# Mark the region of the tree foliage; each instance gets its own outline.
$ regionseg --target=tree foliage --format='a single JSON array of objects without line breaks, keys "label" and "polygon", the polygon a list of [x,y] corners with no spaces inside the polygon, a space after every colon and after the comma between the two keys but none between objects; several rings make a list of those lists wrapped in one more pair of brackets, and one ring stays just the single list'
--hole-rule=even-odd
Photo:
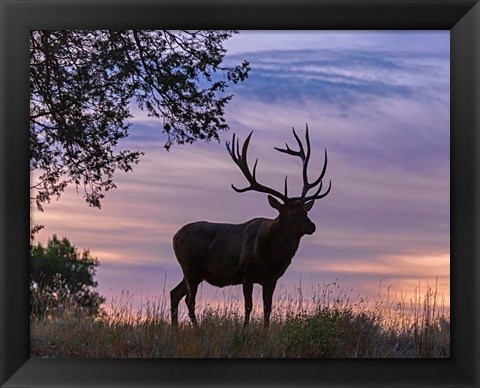
[{"label": "tree foliage", "polygon": [[228,87],[246,79],[249,71],[248,61],[232,67],[222,65],[226,51],[222,43],[233,35],[235,31],[119,31],[103,30],[81,31],[64,30],[60,31],[30,31],[30,169],[40,174],[31,186],[31,201],[35,201],[37,208],[42,211],[42,204],[59,197],[70,183],[83,190],[88,205],[99,208],[105,191],[116,188],[112,178],[115,171],[129,171],[139,160],[142,152],[119,148],[119,141],[128,136],[132,116],[131,107],[135,103],[149,115],[162,119],[162,130],[166,137],[165,147],[169,149],[174,144],[192,143],[198,140],[219,140],[218,131],[229,129],[224,117],[224,108],[233,96],[225,93]]},{"label": "tree foliage", "polygon": [[97,258],[92,258],[88,250],[78,251],[75,246],[71,244],[67,238],[59,239],[54,235],[48,242],[45,248],[40,243],[36,246],[32,247],[30,255],[30,268],[31,302],[35,314],[43,314],[49,309],[55,308],[66,300],[72,301],[79,306],[86,309],[89,313],[96,314],[100,304],[104,302],[104,298],[96,291],[97,283],[94,279],[99,262]]}]

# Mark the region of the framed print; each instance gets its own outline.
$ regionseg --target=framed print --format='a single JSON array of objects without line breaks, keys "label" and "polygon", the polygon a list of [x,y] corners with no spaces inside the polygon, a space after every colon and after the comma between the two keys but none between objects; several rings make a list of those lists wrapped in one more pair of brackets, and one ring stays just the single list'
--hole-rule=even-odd
[{"label": "framed print", "polygon": [[[177,1],[24,2],[1,0],[1,330],[0,379],[2,386],[412,386],[479,387],[479,266],[480,4],[476,1],[371,2]],[[50,252],[67,257],[50,276],[52,261],[45,264]],[[48,51],[51,40],[58,42],[59,53]],[[197,56],[203,44],[211,48],[208,54]]]}]

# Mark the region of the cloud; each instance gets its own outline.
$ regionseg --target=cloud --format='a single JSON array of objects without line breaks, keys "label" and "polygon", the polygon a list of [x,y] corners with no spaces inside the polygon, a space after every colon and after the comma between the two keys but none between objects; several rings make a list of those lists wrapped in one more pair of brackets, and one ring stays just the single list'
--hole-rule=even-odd
[{"label": "cloud", "polygon": [[444,55],[449,55],[449,31],[343,31],[313,30],[305,31],[298,30],[290,31],[253,31],[247,30],[235,35],[227,41],[225,46],[228,50],[229,55],[247,54],[247,53],[272,50],[333,49],[338,50],[363,50],[371,52],[376,52],[388,50],[400,53],[412,53]]},{"label": "cloud", "polygon": [[229,57],[232,64],[247,57],[252,67],[248,81],[234,87],[235,95],[244,95],[269,103],[275,103],[287,100],[300,104],[310,100],[337,105],[343,111],[347,111],[352,104],[358,104],[374,98],[420,98],[434,95],[437,90],[446,86],[441,82],[437,83],[432,75],[442,77],[448,73],[448,55],[439,58],[439,54],[420,54],[416,52],[400,53],[393,49],[378,51],[339,48],[341,49],[305,49],[252,52]]}]

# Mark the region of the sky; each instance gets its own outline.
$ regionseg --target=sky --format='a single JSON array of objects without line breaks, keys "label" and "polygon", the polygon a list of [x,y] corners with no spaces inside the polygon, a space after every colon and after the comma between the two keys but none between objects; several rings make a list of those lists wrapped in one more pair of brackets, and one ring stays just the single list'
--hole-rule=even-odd
[{"label": "sky", "polygon": [[[115,174],[117,189],[107,193],[100,210],[88,207],[81,195],[70,189],[59,200],[46,206],[43,214],[32,208],[33,222],[47,225],[38,235],[37,241],[45,244],[50,236],[66,237],[79,249],[87,249],[101,262],[96,275],[100,293],[110,299],[128,291],[135,303],[167,294],[183,278],[172,248],[172,237],[182,225],[199,220],[239,224],[255,217],[275,218],[277,212],[269,206],[265,193],[236,193],[230,186],[244,187],[245,179],[226,151],[225,144],[235,132],[242,142],[253,129],[249,151],[250,165],[258,156],[257,177],[261,183],[282,191],[284,178],[288,174],[289,193],[301,192],[301,165],[298,159],[275,151],[273,147],[295,146],[292,127],[302,136],[308,123],[312,145],[309,177],[317,177],[323,166],[325,148],[329,154],[325,182],[332,181],[331,194],[316,202],[309,215],[317,228],[313,235],[304,237],[290,267],[278,283],[274,298],[302,287],[304,296],[317,287],[337,281],[356,295],[369,296],[387,292],[405,297],[438,281],[438,289],[448,307],[450,288],[450,73],[449,31],[265,31],[242,31],[225,43],[228,52],[224,62],[233,65],[248,59],[252,69],[246,81],[229,89],[235,95],[225,111],[230,131],[221,133],[221,141],[174,147],[168,152],[163,148],[165,139],[161,132],[161,121],[153,119],[134,106],[131,133],[119,146],[144,151],[145,155],[133,172]],[[199,291],[198,304],[222,301],[226,293],[243,300],[240,286],[220,289],[204,284]],[[253,292],[257,300],[260,287],[256,285]]]}]

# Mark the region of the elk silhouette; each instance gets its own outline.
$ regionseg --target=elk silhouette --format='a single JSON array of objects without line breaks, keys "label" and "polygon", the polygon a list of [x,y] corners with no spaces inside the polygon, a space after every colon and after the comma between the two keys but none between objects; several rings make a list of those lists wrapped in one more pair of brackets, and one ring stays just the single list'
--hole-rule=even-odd
[{"label": "elk silhouette", "polygon": [[[203,221],[191,223],[184,226],[173,236],[173,246],[175,254],[183,272],[184,278],[170,293],[171,301],[171,317],[173,326],[178,324],[178,304],[185,295],[189,317],[196,327],[195,302],[198,285],[204,280],[217,287],[242,284],[245,303],[244,326],[248,325],[252,308],[253,283],[262,285],[264,326],[268,328],[271,311],[273,293],[278,279],[285,273],[299,245],[301,237],[306,234],[311,235],[317,229],[306,213],[312,209],[315,200],[325,197],[331,190],[331,180],[327,190],[322,194],[322,180],[325,174],[327,165],[327,150],[321,175],[311,183],[306,175],[311,153],[308,124],[305,131],[306,151],[294,128],[293,133],[298,144],[299,150],[292,150],[287,143],[285,149],[274,147],[277,151],[301,158],[303,166],[303,187],[300,197],[289,197],[286,176],[283,194],[257,182],[256,175],[257,159],[251,172],[247,162],[247,152],[252,132],[247,137],[240,152],[239,140],[233,135],[231,144],[227,141],[226,146],[229,154],[240,169],[250,185],[244,188],[238,189],[232,183],[232,188],[237,192],[255,191],[268,194],[268,203],[280,213],[275,219],[255,218],[241,224],[214,223]],[[317,186],[314,195],[306,194]]]}]

